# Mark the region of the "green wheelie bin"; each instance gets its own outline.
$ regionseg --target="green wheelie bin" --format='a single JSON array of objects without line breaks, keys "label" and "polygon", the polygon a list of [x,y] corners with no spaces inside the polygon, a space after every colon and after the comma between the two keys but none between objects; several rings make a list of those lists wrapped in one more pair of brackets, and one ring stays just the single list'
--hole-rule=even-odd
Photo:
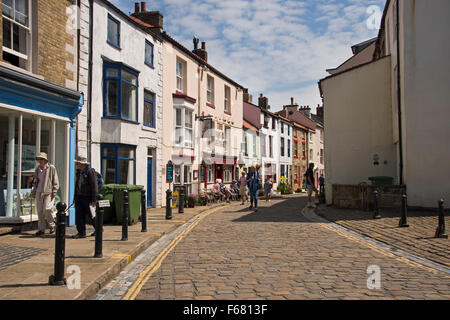
[{"label": "green wheelie bin", "polygon": [[104,210],[104,214],[103,219],[104,223],[114,223],[116,219],[116,213],[114,203],[114,184],[107,184],[109,185],[104,185],[100,192],[103,196],[103,200],[109,200],[110,202],[110,207],[105,207]]},{"label": "green wheelie bin", "polygon": [[122,224],[123,206],[123,190],[128,190],[129,200],[129,225],[131,225],[139,222],[140,215],[141,211],[141,190],[145,187],[137,185],[114,185],[114,201],[116,216],[116,224]]}]

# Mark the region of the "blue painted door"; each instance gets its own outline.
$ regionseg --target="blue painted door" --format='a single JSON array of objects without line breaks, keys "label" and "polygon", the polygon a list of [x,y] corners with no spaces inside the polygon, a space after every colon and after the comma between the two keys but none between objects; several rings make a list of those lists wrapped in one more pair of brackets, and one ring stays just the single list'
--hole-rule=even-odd
[{"label": "blue painted door", "polygon": [[148,162],[147,175],[147,208],[151,208],[152,206],[152,158],[148,158],[147,164]]}]

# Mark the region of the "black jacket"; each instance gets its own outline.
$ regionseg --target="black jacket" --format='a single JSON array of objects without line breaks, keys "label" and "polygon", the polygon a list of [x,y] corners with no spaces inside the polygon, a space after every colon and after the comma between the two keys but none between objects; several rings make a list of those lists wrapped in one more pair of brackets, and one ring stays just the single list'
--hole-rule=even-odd
[{"label": "black jacket", "polygon": [[87,167],[83,170],[77,170],[76,176],[75,187],[75,197],[79,196],[86,197],[90,197],[90,201],[96,201],[97,199],[98,192],[97,175],[94,169]]}]

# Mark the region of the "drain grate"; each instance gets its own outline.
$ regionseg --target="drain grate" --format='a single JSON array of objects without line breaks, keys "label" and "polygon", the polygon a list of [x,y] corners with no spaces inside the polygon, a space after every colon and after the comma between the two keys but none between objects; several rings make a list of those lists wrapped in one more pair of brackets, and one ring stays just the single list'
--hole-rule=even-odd
[{"label": "drain grate", "polygon": [[48,250],[46,249],[37,248],[29,247],[7,246],[0,246],[0,270],[3,270],[11,266],[19,263]]}]

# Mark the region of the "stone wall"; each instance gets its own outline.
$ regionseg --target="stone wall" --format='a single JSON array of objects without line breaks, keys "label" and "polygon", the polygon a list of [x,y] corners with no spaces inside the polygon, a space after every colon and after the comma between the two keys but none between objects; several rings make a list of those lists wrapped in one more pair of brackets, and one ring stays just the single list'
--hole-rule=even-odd
[{"label": "stone wall", "polygon": [[373,208],[374,200],[374,196],[373,194],[376,189],[379,193],[379,199],[378,206],[381,208],[395,208],[401,206],[401,195],[406,193],[406,186],[394,185],[383,186],[361,185],[342,185],[332,184],[332,206],[339,208],[370,210]]}]

